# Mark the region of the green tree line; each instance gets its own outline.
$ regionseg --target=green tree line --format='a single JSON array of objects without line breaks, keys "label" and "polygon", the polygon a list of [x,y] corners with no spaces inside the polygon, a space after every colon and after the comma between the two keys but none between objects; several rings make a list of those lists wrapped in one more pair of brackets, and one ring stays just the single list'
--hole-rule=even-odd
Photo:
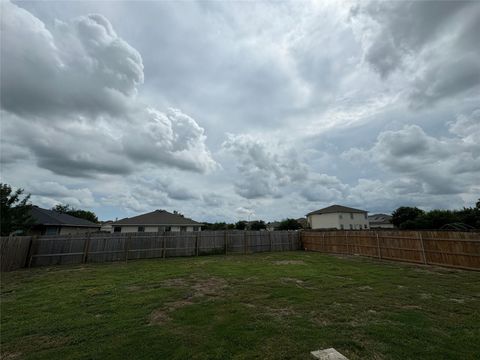
[{"label": "green tree line", "polygon": [[431,230],[445,228],[463,230],[475,228],[476,229],[480,229],[480,198],[475,207],[465,208],[458,210],[443,210],[437,209],[429,211],[425,211],[415,207],[400,207],[393,212],[392,217],[392,224],[401,229]]}]

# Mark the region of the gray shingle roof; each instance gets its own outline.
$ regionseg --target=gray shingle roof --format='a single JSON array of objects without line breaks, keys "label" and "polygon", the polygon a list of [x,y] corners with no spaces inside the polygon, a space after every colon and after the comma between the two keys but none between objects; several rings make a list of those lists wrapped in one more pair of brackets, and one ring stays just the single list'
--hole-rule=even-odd
[{"label": "gray shingle roof", "polygon": [[136,216],[129,218],[125,218],[115,222],[111,225],[187,225],[198,226],[202,225],[202,224],[191,219],[184,217],[183,215],[170,213],[164,210],[155,210],[155,211],[148,213]]},{"label": "gray shingle roof", "polygon": [[33,206],[30,213],[34,221],[35,225],[45,225],[68,226],[95,227],[101,228],[100,225],[89,221],[84,219],[79,218],[66,214],[59,213],[52,210],[48,210],[35,206]]},{"label": "gray shingle roof", "polygon": [[369,222],[375,224],[388,224],[392,223],[390,221],[392,218],[392,216],[385,214],[376,214],[368,216],[368,218]]},{"label": "gray shingle roof", "polygon": [[331,206],[311,212],[306,215],[307,216],[317,214],[338,213],[367,213],[367,211],[348,207],[339,205],[331,205]]}]

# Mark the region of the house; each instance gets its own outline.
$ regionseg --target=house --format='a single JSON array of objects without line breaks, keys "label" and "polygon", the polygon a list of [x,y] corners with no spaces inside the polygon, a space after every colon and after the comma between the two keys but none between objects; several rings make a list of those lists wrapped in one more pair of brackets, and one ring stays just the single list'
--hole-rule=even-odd
[{"label": "house", "polygon": [[394,226],[391,222],[392,216],[385,214],[376,214],[368,216],[370,227],[371,228],[383,228],[392,229],[395,227]]},{"label": "house", "polygon": [[63,235],[87,233],[92,232],[96,232],[100,230],[100,225],[81,218],[79,218],[66,214],[56,212],[56,211],[44,209],[37,206],[33,206],[30,212],[30,214],[33,219],[33,226],[29,229],[29,234],[34,235]]},{"label": "house", "polygon": [[304,229],[308,228],[308,226],[307,219],[303,218],[299,218],[295,220],[301,225],[302,229]]},{"label": "house", "polygon": [[278,230],[279,226],[280,226],[280,222],[276,221],[272,222],[268,222],[266,225],[266,230],[269,231],[273,231]]},{"label": "house", "polygon": [[368,212],[364,210],[357,209],[339,205],[333,205],[328,207],[311,212],[307,214],[307,224],[312,229],[345,229],[349,230],[358,229],[369,229]]},{"label": "house", "polygon": [[194,231],[201,231],[202,224],[191,219],[185,217],[181,214],[177,212],[171,213],[164,210],[155,210],[155,211],[129,218],[125,218],[112,223],[112,228],[111,232],[119,232],[123,233],[132,232],[167,232],[171,231],[174,232],[185,231],[189,232]]},{"label": "house", "polygon": [[100,222],[101,226],[100,231],[103,232],[111,233],[112,231],[112,225],[113,221],[111,220],[107,220],[109,221],[104,221]]}]

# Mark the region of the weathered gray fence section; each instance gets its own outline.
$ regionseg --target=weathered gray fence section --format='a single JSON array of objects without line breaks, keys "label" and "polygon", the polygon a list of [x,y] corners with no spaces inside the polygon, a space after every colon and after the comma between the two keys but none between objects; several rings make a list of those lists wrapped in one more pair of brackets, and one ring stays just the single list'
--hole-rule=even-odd
[{"label": "weathered gray fence section", "polygon": [[0,246],[0,265],[1,271],[9,271],[24,267],[25,266],[29,251],[33,238],[32,236],[21,236],[15,237],[1,237]]},{"label": "weathered gray fence section", "polygon": [[127,261],[137,259],[208,255],[213,254],[248,254],[258,252],[298,250],[300,246],[300,233],[295,231],[203,231],[197,232],[139,233],[115,233],[111,234],[99,233],[72,235],[43,236],[38,238],[24,237],[1,238],[2,250],[2,271],[8,271],[24,267],[49,265],[73,264],[118,261]]},{"label": "weathered gray fence section", "polygon": [[480,270],[480,233],[474,232],[427,231],[382,230],[376,231],[370,230],[348,231],[306,231],[302,233],[302,242],[304,250],[341,254],[360,255],[398,261],[402,261],[432,265],[436,265],[475,270]]}]

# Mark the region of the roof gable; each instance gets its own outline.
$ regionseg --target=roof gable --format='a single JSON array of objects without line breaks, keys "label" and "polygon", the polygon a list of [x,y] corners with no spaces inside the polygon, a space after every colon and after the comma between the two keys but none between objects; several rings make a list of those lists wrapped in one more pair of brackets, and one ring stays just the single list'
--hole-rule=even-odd
[{"label": "roof gable", "polygon": [[369,221],[371,222],[386,223],[390,223],[392,216],[391,215],[383,214],[376,214],[368,216]]},{"label": "roof gable", "polygon": [[318,214],[339,213],[367,213],[367,211],[348,207],[339,205],[331,205],[331,206],[311,212],[307,214],[307,216],[312,215]]},{"label": "roof gable", "polygon": [[125,218],[115,222],[111,225],[189,225],[198,226],[202,224],[191,219],[187,218],[180,214],[171,213],[167,211],[163,210],[155,210],[155,211],[148,213],[128,218]]}]

